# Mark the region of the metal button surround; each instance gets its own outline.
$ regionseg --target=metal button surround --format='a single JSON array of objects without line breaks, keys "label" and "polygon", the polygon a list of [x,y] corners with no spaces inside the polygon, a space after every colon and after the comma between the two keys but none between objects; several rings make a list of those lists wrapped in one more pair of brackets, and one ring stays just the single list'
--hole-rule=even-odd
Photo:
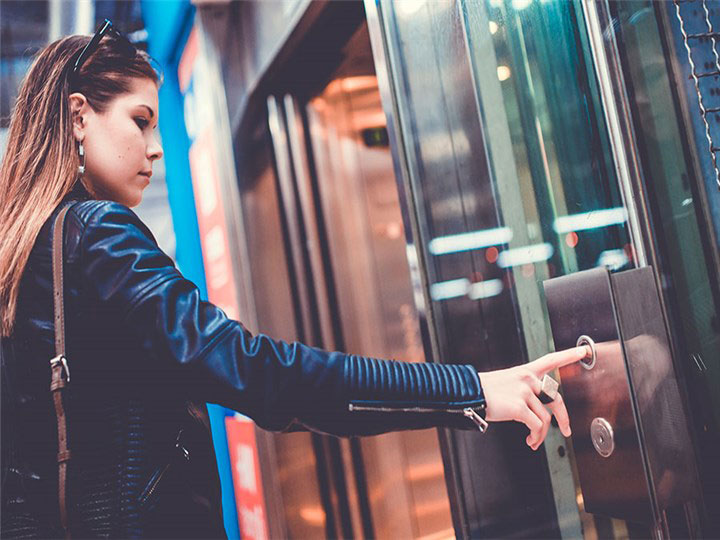
[{"label": "metal button surround", "polygon": [[598,453],[603,457],[607,458],[612,454],[615,448],[613,428],[609,422],[603,418],[597,417],[591,421],[590,435],[593,445]]},{"label": "metal button surround", "polygon": [[576,345],[578,347],[585,346],[589,346],[592,352],[592,355],[590,359],[584,358],[579,362],[584,368],[589,370],[593,368],[595,365],[597,358],[595,343],[589,336],[585,335],[581,335],[578,339]]}]

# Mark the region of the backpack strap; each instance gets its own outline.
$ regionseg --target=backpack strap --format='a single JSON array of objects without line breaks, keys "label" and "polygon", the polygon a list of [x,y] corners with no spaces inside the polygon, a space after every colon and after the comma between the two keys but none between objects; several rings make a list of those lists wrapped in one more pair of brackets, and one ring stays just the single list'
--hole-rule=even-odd
[{"label": "backpack strap", "polygon": [[58,445],[58,498],[61,522],[66,538],[70,538],[66,487],[67,475],[67,466],[71,456],[68,446],[66,416],[63,401],[63,390],[70,381],[69,370],[65,353],[64,300],[63,271],[63,235],[65,218],[72,205],[70,204],[61,209],[55,220],[53,227],[53,253],[52,258],[53,272],[55,347],[55,357],[50,360],[51,370],[51,381],[50,388],[53,398],[57,421]]}]

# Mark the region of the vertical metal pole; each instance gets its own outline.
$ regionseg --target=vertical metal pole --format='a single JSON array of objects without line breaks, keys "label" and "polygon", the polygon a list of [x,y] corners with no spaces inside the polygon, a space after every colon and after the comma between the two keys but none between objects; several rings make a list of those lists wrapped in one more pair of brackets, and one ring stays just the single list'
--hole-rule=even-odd
[{"label": "vertical metal pole", "polygon": [[635,254],[635,260],[638,267],[649,265],[645,236],[642,229],[648,230],[649,225],[643,222],[639,207],[645,207],[641,192],[633,188],[633,176],[639,179],[639,168],[633,143],[624,135],[629,126],[621,124],[620,105],[616,100],[613,84],[613,74],[610,68],[604,43],[603,29],[601,25],[596,2],[592,0],[583,0],[581,4],[602,101],[604,114],[614,159],[621,196],[628,213],[628,227]]},{"label": "vertical metal pole", "polygon": [[50,0],[48,4],[48,42],[52,42],[64,36],[74,34],[89,34],[93,32],[95,9],[94,0]]},{"label": "vertical metal pole", "polygon": [[94,26],[95,6],[93,0],[77,0],[75,1],[73,34],[90,34],[94,32]]}]

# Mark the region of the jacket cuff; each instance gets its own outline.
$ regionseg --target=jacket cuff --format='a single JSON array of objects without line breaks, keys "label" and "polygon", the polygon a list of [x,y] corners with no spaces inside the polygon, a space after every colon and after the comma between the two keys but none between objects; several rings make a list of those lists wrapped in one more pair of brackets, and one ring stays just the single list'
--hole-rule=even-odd
[{"label": "jacket cuff", "polygon": [[467,416],[468,408],[484,418],[485,401],[479,375],[472,365],[448,365],[432,363],[411,363],[352,356],[348,356],[345,363],[346,403],[349,411],[358,416],[378,422],[382,425],[389,423],[393,425],[391,429],[404,428],[408,429],[438,426],[477,429],[478,423]]}]

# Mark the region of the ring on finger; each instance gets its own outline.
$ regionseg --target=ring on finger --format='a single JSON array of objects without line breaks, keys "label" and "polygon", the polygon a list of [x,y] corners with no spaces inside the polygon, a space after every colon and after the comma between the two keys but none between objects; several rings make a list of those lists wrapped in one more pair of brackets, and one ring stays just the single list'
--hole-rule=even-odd
[{"label": "ring on finger", "polygon": [[548,404],[554,401],[558,394],[558,390],[559,386],[558,382],[548,375],[545,375],[541,381],[541,389],[538,395],[539,400],[544,404]]}]

